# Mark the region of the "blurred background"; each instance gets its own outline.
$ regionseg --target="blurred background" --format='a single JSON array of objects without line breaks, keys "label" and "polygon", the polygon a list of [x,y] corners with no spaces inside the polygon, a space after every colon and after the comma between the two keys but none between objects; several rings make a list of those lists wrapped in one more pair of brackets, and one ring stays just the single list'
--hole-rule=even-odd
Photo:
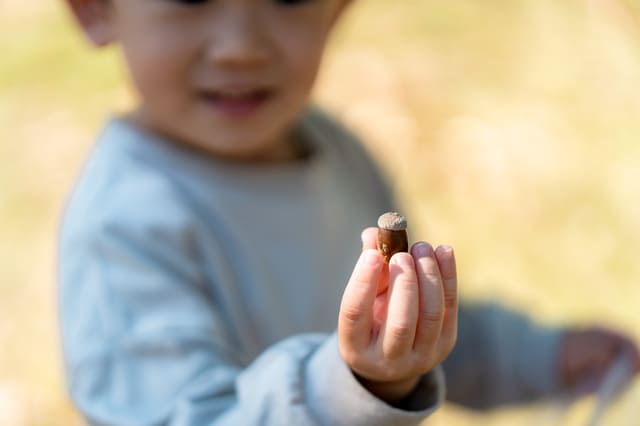
[{"label": "blurred background", "polygon": [[[498,299],[546,324],[587,324],[595,321],[624,331],[640,341],[640,152],[640,5],[636,0],[415,0],[409,1],[359,0],[345,18],[331,44],[315,97],[358,132],[393,180],[414,227],[414,237],[457,247],[462,297],[475,300]],[[126,109],[133,102],[116,50],[93,51],[76,31],[60,2],[25,0],[0,3],[0,407],[0,425],[79,425],[64,390],[57,324],[55,281],[56,234],[65,199],[105,117]],[[587,397],[568,406],[546,403],[480,414],[449,405],[431,420],[435,425],[584,425],[595,402]],[[640,381],[636,381],[606,413],[603,425],[637,425],[640,417]]]}]

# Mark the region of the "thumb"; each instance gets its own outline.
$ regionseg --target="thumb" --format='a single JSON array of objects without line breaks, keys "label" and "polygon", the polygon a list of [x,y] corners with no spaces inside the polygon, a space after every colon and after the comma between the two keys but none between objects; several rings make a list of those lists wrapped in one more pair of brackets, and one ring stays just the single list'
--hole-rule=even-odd
[{"label": "thumb", "polygon": [[[378,228],[374,227],[370,227],[363,230],[361,237],[362,242],[363,252],[372,249],[377,250],[377,246]],[[377,289],[377,296],[383,293],[388,289],[389,269],[387,264],[383,264],[380,272]]]},{"label": "thumb", "polygon": [[368,249],[377,249],[377,239],[378,231],[376,227],[370,227],[363,230],[361,234],[362,246],[362,250],[364,251]]}]

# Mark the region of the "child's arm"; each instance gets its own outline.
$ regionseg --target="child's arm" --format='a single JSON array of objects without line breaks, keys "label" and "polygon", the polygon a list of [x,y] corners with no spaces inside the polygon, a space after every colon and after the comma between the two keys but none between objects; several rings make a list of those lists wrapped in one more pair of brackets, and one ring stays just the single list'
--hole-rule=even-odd
[{"label": "child's arm", "polygon": [[444,364],[447,380],[447,399],[471,408],[485,409],[508,403],[529,401],[558,392],[559,387],[556,363],[556,355],[559,349],[564,330],[540,327],[521,314],[506,309],[496,304],[469,304],[461,303],[459,315],[459,332],[458,343]]},{"label": "child's arm", "polygon": [[378,397],[391,403],[396,403],[410,396],[415,389],[420,377],[434,369],[449,353],[455,344],[457,328],[457,283],[455,262],[451,248],[440,247],[434,251],[427,243],[416,243],[410,253],[395,253],[387,266],[383,261],[383,256],[375,249],[377,229],[369,228],[363,232],[363,252],[344,293],[339,319],[338,336],[341,355],[366,388]]},{"label": "child's arm", "polygon": [[522,314],[494,304],[480,305],[468,305],[462,304],[460,308],[458,344],[444,364],[447,380],[447,399],[472,408],[485,409],[511,403],[527,402],[577,390],[595,390],[606,369],[616,357],[620,350],[627,350],[640,370],[640,360],[636,346],[625,337],[606,330],[585,330],[541,327]]},{"label": "child's arm", "polygon": [[[104,203],[103,212],[88,216],[83,209],[73,209],[70,226],[64,231],[61,258],[61,315],[68,383],[73,401],[92,425],[149,425],[162,424],[188,426],[219,425],[312,425],[319,424],[416,425],[431,412],[442,397],[442,377],[435,373],[423,377],[415,393],[426,396],[419,411],[401,410],[388,405],[365,390],[341,359],[335,336],[319,335],[296,336],[268,348],[248,366],[239,360],[235,341],[219,310],[222,303],[203,282],[199,263],[198,236],[191,217],[176,203],[159,211],[150,203],[141,203],[144,214],[128,215],[132,202],[140,204],[139,200],[126,198],[131,202]],[[139,197],[155,189],[148,184],[143,192],[130,190]],[[175,195],[161,192],[150,199],[166,199]]]}]

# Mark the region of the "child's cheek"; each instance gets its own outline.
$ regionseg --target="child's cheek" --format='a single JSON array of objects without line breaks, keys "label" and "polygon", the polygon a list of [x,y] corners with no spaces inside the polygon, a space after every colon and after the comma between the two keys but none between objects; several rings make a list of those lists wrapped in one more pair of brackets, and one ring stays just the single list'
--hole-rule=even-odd
[{"label": "child's cheek", "polygon": [[194,50],[183,38],[175,37],[159,37],[147,37],[136,39],[130,39],[128,43],[123,43],[124,53],[134,85],[137,90],[144,99],[158,99],[166,102],[189,92],[191,68],[193,63]]},{"label": "child's cheek", "polygon": [[308,41],[302,40],[292,40],[288,41],[288,51],[290,52],[287,59],[288,67],[288,80],[292,82],[299,90],[310,91],[316,79],[321,63],[325,45],[318,40],[314,39]]}]

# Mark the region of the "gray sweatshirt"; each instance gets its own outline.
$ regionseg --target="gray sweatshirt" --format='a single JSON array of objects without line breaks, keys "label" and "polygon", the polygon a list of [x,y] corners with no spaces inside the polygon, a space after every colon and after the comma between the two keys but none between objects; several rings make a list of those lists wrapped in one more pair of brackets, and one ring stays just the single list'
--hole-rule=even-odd
[{"label": "gray sweatshirt", "polygon": [[101,135],[80,176],[64,213],[59,249],[60,317],[68,387],[72,399],[89,423],[99,425],[415,425],[430,415],[448,394],[451,400],[476,408],[537,397],[555,389],[553,361],[559,332],[539,329],[524,318],[496,307],[462,308],[459,344],[445,366],[447,386],[440,366],[423,377],[414,393],[395,408],[367,393],[339,356],[335,334],[340,297],[360,250],[359,231],[374,224],[378,215],[394,207],[382,177],[358,142],[346,131],[315,109],[307,111],[301,118],[295,131],[312,154],[299,162],[283,164],[247,164],[222,161],[147,133],[123,120],[112,120]]}]

